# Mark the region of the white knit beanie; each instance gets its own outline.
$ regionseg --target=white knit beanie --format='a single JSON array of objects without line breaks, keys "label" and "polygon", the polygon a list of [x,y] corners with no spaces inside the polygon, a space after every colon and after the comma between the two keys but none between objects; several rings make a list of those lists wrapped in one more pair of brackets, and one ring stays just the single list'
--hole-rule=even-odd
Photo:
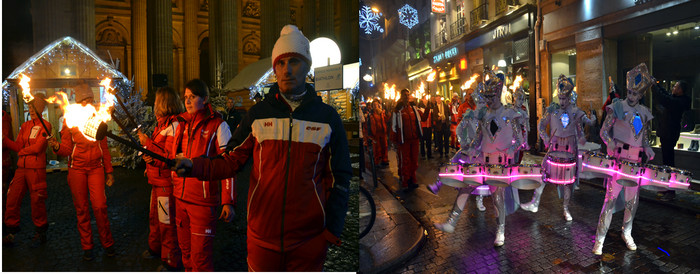
[{"label": "white knit beanie", "polygon": [[276,42],[272,51],[272,66],[274,71],[276,61],[277,62],[280,58],[288,57],[294,55],[301,58],[307,62],[310,67],[311,65],[310,45],[309,41],[297,27],[293,25],[286,25],[281,30],[279,39]]}]

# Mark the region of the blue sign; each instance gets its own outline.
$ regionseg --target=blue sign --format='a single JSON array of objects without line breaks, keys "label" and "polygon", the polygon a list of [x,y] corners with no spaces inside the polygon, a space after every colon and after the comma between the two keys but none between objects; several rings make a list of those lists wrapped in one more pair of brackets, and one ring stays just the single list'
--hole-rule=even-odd
[{"label": "blue sign", "polygon": [[437,64],[445,60],[450,59],[459,55],[459,50],[457,46],[453,46],[443,51],[439,52],[434,55],[433,56],[432,62],[433,64]]}]

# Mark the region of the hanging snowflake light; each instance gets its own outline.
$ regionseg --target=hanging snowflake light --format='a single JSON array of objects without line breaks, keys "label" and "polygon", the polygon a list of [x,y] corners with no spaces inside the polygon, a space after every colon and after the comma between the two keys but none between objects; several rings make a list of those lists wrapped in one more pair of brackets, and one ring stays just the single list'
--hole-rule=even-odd
[{"label": "hanging snowflake light", "polygon": [[372,34],[373,31],[377,31],[383,34],[384,30],[380,25],[379,21],[381,14],[375,12],[368,6],[363,5],[360,10],[359,15],[359,21],[360,27],[364,32],[366,34]]},{"label": "hanging snowflake light", "polygon": [[418,17],[417,10],[407,4],[406,3],[403,7],[398,10],[399,16],[399,22],[403,25],[404,25],[410,29],[414,26],[418,24]]}]

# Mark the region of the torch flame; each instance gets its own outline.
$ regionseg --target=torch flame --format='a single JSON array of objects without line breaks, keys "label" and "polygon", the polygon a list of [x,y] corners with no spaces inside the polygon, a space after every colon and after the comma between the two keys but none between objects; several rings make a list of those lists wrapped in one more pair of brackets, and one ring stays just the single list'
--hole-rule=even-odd
[{"label": "torch flame", "polygon": [[510,89],[514,92],[520,87],[520,83],[521,83],[523,79],[522,78],[519,74],[514,80],[514,81]]},{"label": "torch flame", "polygon": [[19,85],[22,87],[23,100],[27,103],[31,102],[34,98],[31,94],[30,92],[30,88],[29,83],[31,79],[27,76],[21,73],[21,77]]},{"label": "torch flame", "polygon": [[[95,139],[85,132],[95,129],[89,127],[96,127],[101,122],[107,122],[111,120],[111,110],[114,104],[115,96],[109,92],[112,90],[111,85],[111,79],[107,78],[99,83],[100,85],[105,87],[106,92],[104,94],[106,102],[99,105],[99,110],[90,104],[83,105],[75,103],[71,105],[68,100],[68,96],[63,92],[57,92],[56,95],[52,96],[47,99],[47,102],[57,104],[63,109],[65,123],[68,128],[77,128],[89,141],[95,141]],[[94,122],[98,124],[91,124]]]},{"label": "torch flame", "polygon": [[434,70],[433,69],[427,77],[427,81],[430,82],[434,81],[436,75],[436,71]]},{"label": "torch flame", "polygon": [[476,73],[472,75],[468,81],[467,80],[463,86],[461,86],[462,91],[463,90],[466,90],[470,88],[479,76],[480,75]]},{"label": "torch flame", "polygon": [[398,99],[395,88],[397,86],[394,84],[393,83],[391,87],[386,83],[384,83],[384,93],[385,99],[388,99],[397,101]]}]

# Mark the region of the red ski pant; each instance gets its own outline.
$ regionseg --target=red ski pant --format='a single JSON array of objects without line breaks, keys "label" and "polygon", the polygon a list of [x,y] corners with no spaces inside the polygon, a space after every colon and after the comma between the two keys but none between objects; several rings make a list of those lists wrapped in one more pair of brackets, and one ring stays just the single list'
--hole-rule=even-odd
[{"label": "red ski pant", "polygon": [[152,186],[149,216],[149,226],[150,230],[149,235],[148,242],[150,250],[157,252],[161,254],[161,260],[171,267],[176,268],[180,266],[181,262],[181,253],[178,245],[176,219],[175,200],[173,196],[173,186]]},{"label": "red ski pant", "polygon": [[110,228],[108,217],[105,190],[105,178],[104,167],[89,169],[82,169],[70,168],[68,171],[68,183],[71,189],[74,204],[77,216],[77,224],[81,237],[81,246],[83,250],[89,250],[93,248],[92,235],[92,230],[90,222],[90,204],[91,202],[99,234],[99,238],[102,245],[105,248],[111,247],[114,243]]},{"label": "red ski pant", "polygon": [[254,243],[249,239],[247,242],[247,249],[248,255],[247,260],[248,266],[248,270],[252,272],[275,272],[286,271],[321,272],[326,258],[326,254],[328,246],[328,242],[322,233],[295,248],[284,252],[280,252],[262,247]]},{"label": "red ski pant", "polygon": [[176,198],[176,213],[177,235],[179,244],[182,254],[182,259],[183,265],[186,271],[204,272],[210,272],[214,271],[213,264],[213,245],[217,218],[216,214],[216,207],[192,204]]},{"label": "red ski pant", "polygon": [[399,173],[401,181],[403,187],[408,187],[408,182],[417,183],[416,176],[416,171],[418,166],[419,148],[419,142],[418,138],[413,140],[406,140],[403,144],[399,144],[398,147],[399,159],[400,163],[399,168]]},{"label": "red ski pant", "polygon": [[377,140],[373,143],[374,157],[375,164],[377,165],[381,163],[388,163],[387,144],[386,138],[381,138],[380,136],[379,140]]},{"label": "red ski pant", "polygon": [[4,217],[4,221],[10,233],[15,233],[19,230],[20,220],[20,207],[23,198],[27,191],[29,191],[31,203],[32,215],[32,220],[37,229],[47,229],[47,215],[45,202],[47,195],[46,169],[39,169],[19,168],[15,171],[15,175],[8,187],[6,210]]},{"label": "red ski pant", "polygon": [[456,134],[456,129],[457,125],[453,124],[451,124],[450,127],[450,133],[451,131],[450,140],[450,146],[454,148],[455,148],[459,147],[459,143]]}]

